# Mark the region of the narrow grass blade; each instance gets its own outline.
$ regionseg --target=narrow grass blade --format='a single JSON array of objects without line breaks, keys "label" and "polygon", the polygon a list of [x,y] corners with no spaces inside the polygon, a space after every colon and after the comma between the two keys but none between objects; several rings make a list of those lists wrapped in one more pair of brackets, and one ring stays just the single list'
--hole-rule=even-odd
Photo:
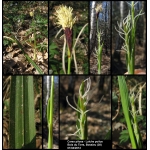
[{"label": "narrow grass blade", "polygon": [[22,45],[18,39],[12,34],[11,34],[13,38],[7,37],[8,36],[3,36],[3,38],[5,38],[11,41],[16,42],[18,46],[19,46],[27,60],[28,60],[39,73],[40,74],[44,74],[40,68],[39,69],[39,65],[38,67],[35,63],[25,52]]},{"label": "narrow grass blade", "polygon": [[31,149],[35,148],[36,142],[35,144],[36,140],[35,134],[36,136],[35,125],[34,104],[34,99],[33,82],[33,76],[24,76],[24,94],[25,92],[24,97],[24,127],[25,125],[24,129],[25,133],[24,131],[24,141],[25,147],[23,148],[31,148]]},{"label": "narrow grass blade", "polygon": [[23,98],[24,93],[22,92],[24,92],[22,86],[23,88],[23,77],[21,76],[12,76],[11,79],[11,83],[10,100],[10,115],[9,132],[9,148],[12,149],[21,149],[24,145],[24,123],[23,100],[24,96]]}]

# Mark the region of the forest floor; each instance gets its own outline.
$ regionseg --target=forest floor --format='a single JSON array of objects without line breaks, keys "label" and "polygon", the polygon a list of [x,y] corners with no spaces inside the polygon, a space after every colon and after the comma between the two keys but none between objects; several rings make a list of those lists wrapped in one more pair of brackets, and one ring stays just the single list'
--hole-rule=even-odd
[{"label": "forest floor", "polygon": [[[45,26],[42,24],[44,27],[43,31],[39,30],[38,32],[39,24],[35,24],[34,28],[36,28],[36,32],[34,34],[33,30],[33,26],[31,26],[34,22],[32,18],[29,14],[29,12],[39,10],[42,12],[38,15],[42,15],[47,14],[48,10],[48,6],[36,6],[38,7],[30,8],[26,9],[19,12],[18,11],[14,12],[12,10],[8,10],[11,12],[5,12],[3,18],[3,46],[3,73],[4,75],[25,74],[39,74],[39,73],[35,68],[26,58],[24,54],[19,45],[11,40],[12,39],[14,40],[11,34],[14,33],[16,37],[21,44],[25,53],[30,57],[41,70],[44,74],[48,74],[48,37],[44,36],[42,37],[43,32],[48,30],[45,28],[49,26],[46,23]],[[18,17],[24,14],[26,18],[23,22],[19,24],[18,22],[12,22],[11,18],[10,18],[15,12],[15,17]],[[12,27],[14,29],[10,30],[12,31],[6,32],[8,29],[8,25]],[[34,61],[34,51],[36,51],[36,58]],[[43,19],[47,20],[47,16],[42,18]],[[36,38],[36,47],[35,44],[35,36]],[[7,41],[8,44],[4,44]]]},{"label": "forest floor", "polygon": [[[7,75],[24,74],[39,74],[35,68],[27,61],[21,49],[16,45],[14,46],[12,46],[4,47],[3,56],[3,74]],[[37,56],[36,64],[41,68],[44,73],[44,74],[48,74],[48,53],[46,52],[44,53],[40,52],[36,52]],[[25,51],[32,60],[33,58],[33,51],[34,51],[32,47],[27,46]]]}]

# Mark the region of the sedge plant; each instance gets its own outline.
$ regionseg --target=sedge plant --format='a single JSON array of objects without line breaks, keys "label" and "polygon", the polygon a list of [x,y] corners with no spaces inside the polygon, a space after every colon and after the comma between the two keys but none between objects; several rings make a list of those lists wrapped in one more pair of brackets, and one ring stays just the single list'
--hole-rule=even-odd
[{"label": "sedge plant", "polygon": [[[89,96],[88,94],[90,90],[91,83],[91,79],[89,78],[85,79],[87,80],[82,81],[82,82],[79,88],[79,95],[77,104],[74,97],[74,103],[75,103],[77,108],[76,108],[70,104],[69,100],[68,102],[68,97],[66,97],[66,100],[69,106],[74,109],[77,113],[77,118],[78,118],[76,122],[76,126],[77,130],[74,134],[68,134],[71,135],[76,136],[78,140],[86,140],[88,139],[87,124],[87,113],[89,110],[88,111],[86,107],[87,105],[89,100]],[[85,87],[85,82],[87,82],[86,85]]]},{"label": "sedge plant", "polygon": [[[138,110],[137,110],[135,105],[135,101],[139,95],[140,92],[137,92],[137,94],[135,94],[135,89],[136,85],[129,93],[126,83],[125,78],[124,76],[118,76],[119,90],[120,92],[121,102],[127,126],[130,139],[132,146],[133,149],[141,149],[143,148],[143,144],[141,135],[138,124],[137,120],[137,116]],[[143,87],[146,85],[144,84],[142,87]]]},{"label": "sedge plant", "polygon": [[[147,83],[144,83],[141,87],[141,83],[138,84],[130,90],[130,94],[129,97],[130,101],[131,109],[132,122],[135,136],[136,137],[136,141],[138,146],[138,148],[142,149],[143,148],[143,144],[141,135],[138,125],[138,115],[142,115],[140,113],[141,108],[142,110],[141,105],[141,101],[142,89],[145,85]],[[139,109],[136,108],[136,104],[135,103],[136,100],[139,100]],[[137,93],[137,90],[136,90],[139,85],[140,85],[139,91]]]},{"label": "sedge plant", "polygon": [[48,133],[48,148],[51,149],[53,148],[53,114],[54,100],[54,76],[51,76],[51,86],[50,97],[48,101],[47,110],[47,119],[49,132]]},{"label": "sedge plant", "polygon": [[97,65],[98,70],[98,74],[102,73],[101,72],[101,65],[102,57],[103,43],[101,45],[101,35],[104,34],[100,31],[97,32],[98,42],[98,49],[94,51],[97,53],[95,55],[97,59],[97,61],[98,67]]},{"label": "sedge plant", "polygon": [[[74,60],[75,70],[76,68],[76,73],[78,73],[78,69],[76,59],[75,52],[75,48],[78,40],[85,27],[89,24],[88,23],[84,25],[79,34],[77,37],[76,41],[75,41],[73,46],[73,42],[74,40],[73,37],[73,26],[75,23],[77,19],[75,16],[73,19],[73,12],[72,14],[73,8],[71,7],[69,7],[62,5],[58,8],[56,9],[56,13],[55,15],[57,20],[56,24],[59,26],[62,26],[62,29],[57,33],[56,37],[60,32],[63,28],[64,34],[64,43],[63,47],[62,62],[62,68],[65,74],[70,74],[71,72],[71,66],[72,56]],[[67,64],[68,62],[67,73],[66,71],[65,62],[66,46],[67,48],[67,59],[68,57]]]},{"label": "sedge plant", "polygon": [[[77,115],[76,128],[76,132],[72,134],[68,134],[68,136],[76,136],[77,138],[77,140],[88,140],[88,134],[87,117],[87,112],[91,111],[87,109],[87,105],[89,101],[92,98],[93,94],[93,90],[94,92],[97,87],[98,87],[99,83],[98,81],[96,85],[93,89],[90,90],[91,85],[91,81],[90,77],[86,79],[82,81],[82,82],[79,88],[79,93],[78,100],[76,103],[75,96],[74,94],[73,101],[74,99],[74,103],[76,106],[76,108],[70,104],[69,99],[68,101],[68,97],[67,95],[66,100],[69,106],[76,111]],[[103,95],[100,100],[99,103],[103,99],[104,95]]]},{"label": "sedge plant", "polygon": [[101,4],[97,4],[96,9],[95,7],[96,13],[94,14],[98,17],[96,17],[97,28],[97,32],[98,44],[98,48],[95,50],[96,54],[95,55],[97,59],[97,61],[98,67],[97,65],[98,70],[98,74],[102,73],[101,72],[101,65],[102,57],[103,43],[101,43],[103,33],[100,29],[99,31],[99,25],[98,27],[99,23],[99,22],[98,18],[99,14],[102,10],[102,5]]},{"label": "sedge plant", "polygon": [[[47,49],[47,45],[44,41],[45,38],[46,40],[45,36],[47,36],[47,30],[46,28],[47,20],[44,15],[43,17],[42,15],[39,11],[38,8],[36,11],[36,9],[34,10],[33,10],[29,13],[31,18],[32,18],[31,22],[30,27],[26,33],[26,37],[27,39],[25,40],[26,44],[27,44],[33,48],[33,60],[37,60],[37,50],[42,51]],[[43,38],[43,42],[42,43],[40,42]],[[29,39],[29,35],[33,35],[30,37]]]},{"label": "sedge plant", "polygon": [[122,24],[122,28],[118,23],[119,30],[116,29],[118,32],[121,38],[123,39],[124,43],[123,47],[122,48],[126,53],[126,62],[128,73],[129,74],[134,74],[135,64],[135,48],[136,32],[136,27],[139,16],[143,15],[142,10],[136,15],[135,14],[135,6],[138,2],[131,1],[131,3],[132,4],[128,3],[131,7],[131,11],[129,11],[128,16],[123,19]]},{"label": "sedge plant", "polygon": [[[36,53],[36,45],[37,47],[36,38],[36,28],[32,29],[35,31],[33,31],[34,43],[34,53],[33,60],[36,60],[36,56],[37,58]],[[35,22],[34,13],[34,11],[31,11],[30,14],[31,18],[32,16],[32,21]]]}]

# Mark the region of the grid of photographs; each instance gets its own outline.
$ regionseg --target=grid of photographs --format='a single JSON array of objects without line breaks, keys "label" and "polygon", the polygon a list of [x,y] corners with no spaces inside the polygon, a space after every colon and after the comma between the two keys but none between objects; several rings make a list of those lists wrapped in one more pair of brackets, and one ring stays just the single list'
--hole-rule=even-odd
[{"label": "grid of photographs", "polygon": [[98,149],[102,148],[115,149],[147,149],[147,38],[147,1],[3,1],[3,14],[2,18],[3,26],[3,43],[2,47],[3,51],[2,78],[3,82],[2,97],[3,114],[2,123],[3,134],[2,135],[2,149],[84,149],[91,148]]}]

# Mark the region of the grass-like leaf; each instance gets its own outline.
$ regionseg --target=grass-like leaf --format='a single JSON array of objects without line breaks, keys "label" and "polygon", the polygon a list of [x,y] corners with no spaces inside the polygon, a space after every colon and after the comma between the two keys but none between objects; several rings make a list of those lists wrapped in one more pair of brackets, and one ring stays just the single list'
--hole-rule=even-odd
[{"label": "grass-like leaf", "polygon": [[12,76],[11,78],[11,82],[10,101],[10,115],[9,132],[10,134],[9,139],[9,148],[12,149],[19,149],[23,148],[28,149],[28,148],[35,149],[36,145],[36,136],[35,125],[34,118],[35,120],[34,113],[34,101],[33,82],[33,77],[31,76]]}]

